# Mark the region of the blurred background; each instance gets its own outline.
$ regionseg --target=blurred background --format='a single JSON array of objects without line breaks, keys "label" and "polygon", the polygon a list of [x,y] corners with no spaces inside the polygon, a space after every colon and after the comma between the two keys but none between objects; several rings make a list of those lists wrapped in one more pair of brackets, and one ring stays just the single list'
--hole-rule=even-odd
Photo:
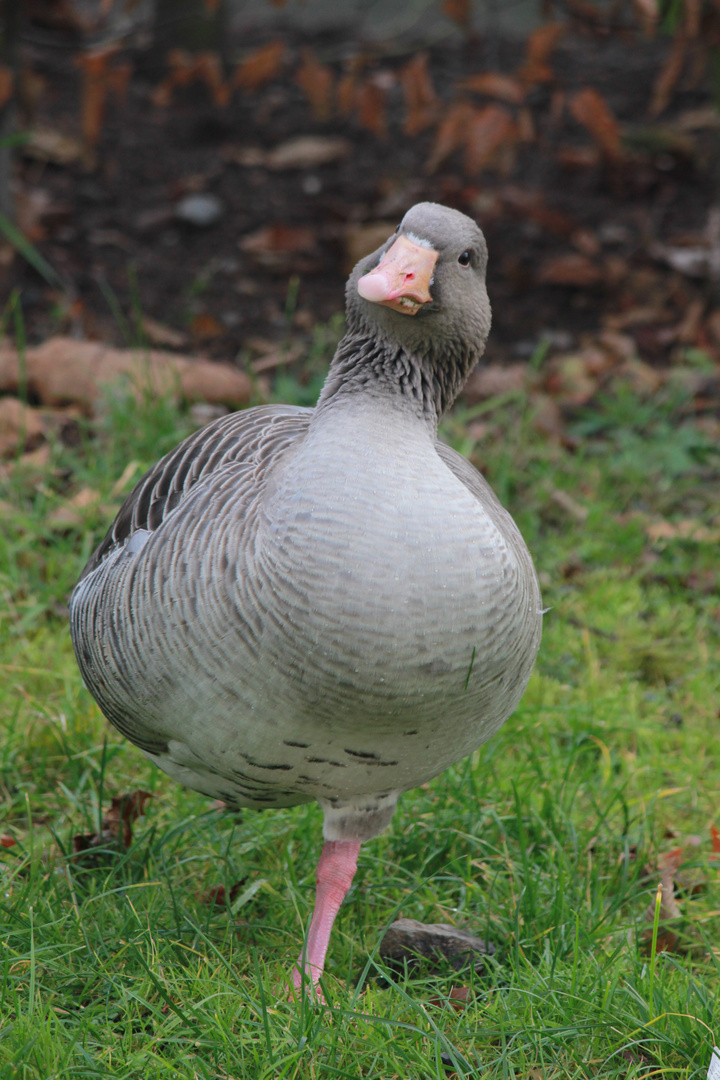
[{"label": "blurred background", "polygon": [[312,403],[342,320],[344,278],[356,259],[382,242],[411,204],[424,199],[445,202],[475,217],[488,235],[494,324],[487,355],[490,374],[479,373],[468,388],[471,401],[521,385],[529,358],[544,354],[542,390],[560,410],[545,402],[545,426],[559,428],[562,410],[585,405],[611,375],[653,392],[672,374],[698,402],[718,401],[720,218],[718,210],[720,7],[710,0],[516,0],[399,0],[393,5],[342,0],[2,0],[2,56],[0,60],[0,288],[7,332],[21,307],[24,334],[31,345],[57,335],[121,345],[142,343],[225,360],[248,372],[261,396],[269,394],[276,374],[294,373],[300,397]]}]

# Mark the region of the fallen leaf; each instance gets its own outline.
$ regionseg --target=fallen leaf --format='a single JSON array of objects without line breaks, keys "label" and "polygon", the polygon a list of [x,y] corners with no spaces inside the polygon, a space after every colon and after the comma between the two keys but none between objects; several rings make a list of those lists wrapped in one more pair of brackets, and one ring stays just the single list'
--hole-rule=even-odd
[{"label": "fallen leaf", "polygon": [[146,802],[153,797],[151,793],[139,789],[130,793],[113,797],[109,809],[102,819],[100,832],[85,834],[77,834],[72,838],[73,861],[88,863],[88,853],[97,848],[112,848],[124,851],[130,847],[132,840],[132,824],[143,813]]},{"label": "fallen leaf", "polygon": [[64,529],[71,529],[83,524],[87,517],[89,511],[95,511],[100,507],[101,494],[92,488],[83,488],[73,496],[67,499],[64,504],[49,513],[46,518],[46,522],[51,528]]},{"label": "fallen leaf", "polygon": [[81,159],[83,152],[82,144],[80,140],[55,129],[48,129],[34,128],[29,131],[27,139],[20,150],[25,156],[50,163],[65,166],[73,163]]},{"label": "fallen leaf", "polygon": [[239,89],[256,90],[274,78],[280,73],[286,54],[286,44],[280,40],[275,40],[257,49],[246,57],[237,65],[232,80],[232,86]]},{"label": "fallen leaf", "polygon": [[124,98],[132,68],[127,63],[114,70],[109,64],[119,51],[119,46],[116,42],[86,51],[75,59],[75,63],[82,71],[81,131],[83,135],[86,165],[92,164],[94,150],[103,126],[108,91],[112,91],[120,99]]},{"label": "fallen leaf", "polygon": [[418,52],[400,69],[400,81],[402,86],[406,113],[403,128],[407,135],[414,136],[434,123],[437,117],[438,101],[429,70],[429,57],[427,52]]},{"label": "fallen leaf", "polygon": [[581,523],[587,520],[589,509],[576,501],[567,491],[560,489],[552,489],[549,494],[550,500],[571,518],[576,521]]},{"label": "fallen leaf", "polygon": [[653,396],[663,383],[663,375],[648,364],[635,356],[626,360],[615,369],[614,377],[618,384],[629,385],[638,396],[647,397]]},{"label": "fallen leaf", "polygon": [[548,64],[549,56],[560,38],[565,32],[565,26],[560,23],[547,23],[534,30],[527,41],[525,61],[517,73],[517,77],[528,87],[538,83],[551,82],[554,78],[553,73]]},{"label": "fallen leaf", "polygon": [[224,907],[236,899],[247,880],[247,876],[232,885],[229,891],[222,884],[196,893],[196,898],[199,903]]},{"label": "fallen leaf", "polygon": [[528,374],[528,366],[524,363],[518,363],[509,365],[487,364],[476,367],[466,383],[464,390],[464,396],[468,403],[472,404],[509,393],[522,391],[525,387]]},{"label": "fallen leaf", "polygon": [[602,279],[602,270],[599,265],[586,256],[578,253],[570,253],[554,256],[546,260],[541,266],[538,273],[538,281],[542,284],[546,284],[577,288],[587,288],[599,284]]},{"label": "fallen leaf", "polygon": [[720,528],[712,528],[697,519],[683,519],[676,521],[661,519],[647,523],[645,530],[647,536],[654,544],[662,541],[679,539],[697,543],[720,543]]},{"label": "fallen leaf", "polygon": [[441,11],[447,18],[461,26],[466,31],[470,28],[472,11],[471,7],[470,0],[442,0]]},{"label": "fallen leaf", "polygon": [[[149,349],[116,349],[97,343],[56,336],[25,353],[28,391],[43,404],[54,406],[76,404],[89,413],[105,387],[126,378],[135,392],[177,397],[178,393],[186,400],[201,400],[232,405],[247,404],[251,394],[251,384],[246,374],[228,365]],[[17,352],[9,347],[0,348],[0,392],[17,393],[19,376]]]},{"label": "fallen leaf", "polygon": [[323,122],[329,119],[332,112],[332,95],[334,83],[334,76],[331,68],[319,62],[311,49],[304,49],[302,63],[296,73],[296,81],[308,98],[314,115],[317,120]]},{"label": "fallen leaf", "polygon": [[720,829],[713,825],[710,828],[712,847],[713,853],[720,854]]},{"label": "fallen leaf", "polygon": [[474,107],[467,101],[460,100],[451,105],[440,122],[437,130],[433,147],[425,167],[425,172],[432,175],[451,155],[464,144],[467,126],[475,111]]},{"label": "fallen leaf", "polygon": [[619,161],[623,157],[618,122],[603,97],[593,87],[586,87],[575,94],[570,100],[570,110],[574,118],[588,130],[604,156],[611,161]]},{"label": "fallen leaf", "polygon": [[291,263],[293,257],[310,254],[316,250],[315,233],[308,227],[277,224],[263,227],[241,238],[239,242],[239,247],[261,264],[271,269],[282,269]]},{"label": "fallen leaf", "polygon": [[198,78],[205,83],[210,91],[214,104],[221,108],[227,107],[231,93],[231,86],[225,82],[221,60],[218,54],[209,50],[205,50],[198,55],[196,62],[196,69]]},{"label": "fallen leaf", "polygon": [[520,214],[542,228],[559,236],[565,236],[571,234],[575,228],[574,222],[562,212],[547,206],[541,192],[524,188],[514,185],[505,185],[502,190],[502,203],[514,213]]},{"label": "fallen leaf", "polygon": [[296,169],[310,169],[320,167],[340,160],[349,154],[351,145],[347,139],[331,136],[310,135],[296,137],[279,144],[264,154],[261,164],[274,171],[286,171]]},{"label": "fallen leaf", "polygon": [[171,327],[144,314],[141,320],[143,332],[151,344],[178,349],[188,345],[188,335]]},{"label": "fallen leaf", "polygon": [[191,318],[189,326],[190,331],[193,337],[199,340],[206,340],[221,337],[226,333],[225,329],[219,321],[210,313],[203,312],[195,315]]},{"label": "fallen leaf", "polygon": [[515,77],[498,72],[483,72],[461,80],[458,85],[460,89],[475,91],[489,97],[495,98],[508,104],[519,105],[524,101],[526,94],[526,89]]},{"label": "fallen leaf", "polygon": [[0,836],[0,846],[7,849],[12,847],[16,845],[16,841],[13,837],[3,832]]},{"label": "fallen leaf", "polygon": [[348,272],[355,266],[358,261],[378,249],[393,233],[398,222],[382,220],[359,225],[352,225],[348,226],[345,237],[346,268]]},{"label": "fallen leaf", "polygon": [[474,112],[467,125],[465,133],[465,170],[468,176],[478,175],[492,160],[501,148],[517,141],[518,134],[516,125],[510,112],[502,106],[490,105]]},{"label": "fallen leaf", "polygon": [[460,1012],[465,1010],[472,1001],[472,992],[468,986],[453,987],[450,990],[447,1000],[437,997],[431,998],[428,1003],[440,1008],[447,1004],[456,1011]]},{"label": "fallen leaf", "polygon": [[11,68],[6,65],[0,64],[0,107],[1,109],[12,96],[14,85],[14,74]]},{"label": "fallen leaf", "polygon": [[686,59],[688,41],[686,35],[680,30],[674,37],[670,51],[658,74],[653,86],[648,112],[650,118],[654,119],[666,109],[669,103],[674,89],[681,75]]},{"label": "fallen leaf", "polygon": [[649,36],[653,36],[656,28],[659,17],[659,13],[657,0],[633,0],[634,6],[643,27],[645,33]]},{"label": "fallen leaf", "polygon": [[382,139],[386,137],[387,133],[386,110],[386,90],[371,76],[365,80],[357,87],[355,95],[355,105],[359,125]]},{"label": "fallen leaf", "polygon": [[167,61],[170,69],[169,73],[155,89],[151,96],[154,105],[166,109],[171,103],[175,87],[185,87],[197,81],[204,82],[208,88],[215,104],[222,107],[228,104],[232,87],[224,81],[221,60],[217,54],[209,50],[205,50],[196,54],[192,54],[182,49],[174,49],[169,52]]},{"label": "fallen leaf", "polygon": [[[597,376],[592,372],[585,356],[582,352],[578,352],[554,357],[547,369],[545,387],[560,405],[576,408],[586,405],[598,391],[599,383]],[[603,361],[605,356],[601,354]]]},{"label": "fallen leaf", "polygon": [[656,941],[656,953],[666,952],[685,951],[677,948],[680,942],[679,934],[671,927],[664,924],[680,919],[682,914],[674,895],[674,880],[675,870],[673,866],[669,866],[663,871],[657,891],[644,913],[643,918],[651,924],[643,932],[641,936],[641,949],[646,955],[652,951],[653,925],[659,900],[659,929]]},{"label": "fallen leaf", "polygon": [[15,397],[2,397],[0,401],[0,458],[15,456],[19,451],[32,449],[44,440],[44,427],[41,415],[37,410],[24,404]]}]

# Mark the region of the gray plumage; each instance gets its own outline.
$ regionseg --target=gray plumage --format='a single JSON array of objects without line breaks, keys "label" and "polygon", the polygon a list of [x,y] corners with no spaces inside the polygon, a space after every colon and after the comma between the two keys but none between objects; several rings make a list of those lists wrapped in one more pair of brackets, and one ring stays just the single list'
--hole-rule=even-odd
[{"label": "gray plumage", "polygon": [[[396,237],[355,268],[347,286],[348,325],[316,409],[266,405],[222,418],[190,437],[158,463],[135,487],[84,572],[71,599],[72,638],[85,682],[109,720],[172,777],[192,788],[235,805],[263,808],[317,800],[324,809],[326,840],[367,839],[387,826],[400,793],[428,780],[487,740],[513,712],[526,686],[540,641],[541,599],[531,559],[516,526],[473,465],[436,439],[437,417],[451,404],[483,350],[491,318],[485,290],[486,245],[478,227],[461,213],[422,203],[407,214],[399,231],[439,251],[429,303],[413,317],[360,298],[357,280],[378,263]],[[468,267],[457,262],[466,249],[473,256]]]}]

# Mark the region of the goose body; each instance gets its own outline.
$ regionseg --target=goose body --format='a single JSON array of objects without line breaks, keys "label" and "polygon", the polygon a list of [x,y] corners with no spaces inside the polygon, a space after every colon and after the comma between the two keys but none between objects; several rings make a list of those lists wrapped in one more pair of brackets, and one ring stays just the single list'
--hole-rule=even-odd
[{"label": "goose body", "polygon": [[[360,842],[378,834],[389,823],[399,794],[426,781],[485,742],[515,709],[529,677],[540,640],[541,602],[530,556],[513,521],[471,463],[437,440],[437,422],[481,353],[489,324],[482,234],[467,217],[433,204],[419,204],[403,220],[400,272],[395,237],[355,269],[348,285],[348,328],[316,409],[266,405],[222,418],[189,438],[140,480],[86,569],[71,598],[71,632],[84,679],[108,719],[166,772],[183,784],[234,805],[264,808],[317,800],[323,808],[325,846],[318,870],[318,897],[304,966],[311,983],[319,979],[333,915],[350,882]],[[414,249],[437,256],[424,293],[414,283]],[[451,290],[456,259],[468,249],[478,257],[458,279],[459,301]],[[416,310],[407,313],[395,296],[398,275]]]}]

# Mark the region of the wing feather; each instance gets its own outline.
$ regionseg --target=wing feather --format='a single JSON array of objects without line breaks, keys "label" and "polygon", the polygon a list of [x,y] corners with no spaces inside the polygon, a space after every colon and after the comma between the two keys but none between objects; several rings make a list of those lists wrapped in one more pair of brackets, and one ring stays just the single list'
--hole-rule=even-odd
[{"label": "wing feather", "polygon": [[159,528],[195,487],[217,471],[232,463],[263,466],[287,449],[306,432],[314,410],[300,407],[270,405],[258,407],[224,416],[191,435],[166,455],[140,479],[126,499],[108,532],[85,567],[80,580],[93,572],[108,555],[140,529],[152,532]]}]

